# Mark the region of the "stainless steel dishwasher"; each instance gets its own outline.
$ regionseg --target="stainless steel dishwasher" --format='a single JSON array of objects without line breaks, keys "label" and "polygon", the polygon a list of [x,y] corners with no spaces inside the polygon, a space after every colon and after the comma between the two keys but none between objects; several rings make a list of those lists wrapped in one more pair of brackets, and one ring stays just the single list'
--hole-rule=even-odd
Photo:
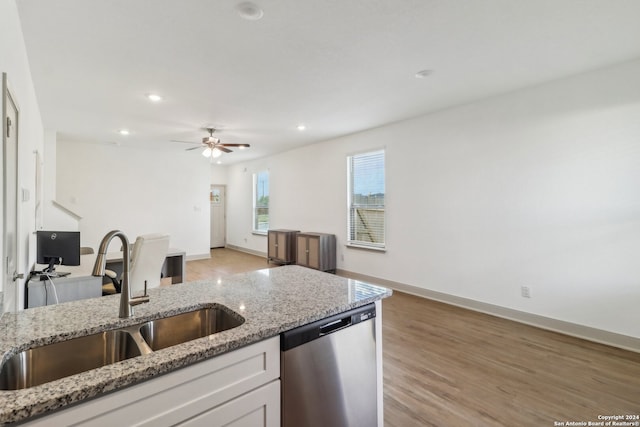
[{"label": "stainless steel dishwasher", "polygon": [[365,306],[306,325],[283,333],[281,340],[282,427],[375,427],[377,423],[377,389],[376,385],[375,304]]}]

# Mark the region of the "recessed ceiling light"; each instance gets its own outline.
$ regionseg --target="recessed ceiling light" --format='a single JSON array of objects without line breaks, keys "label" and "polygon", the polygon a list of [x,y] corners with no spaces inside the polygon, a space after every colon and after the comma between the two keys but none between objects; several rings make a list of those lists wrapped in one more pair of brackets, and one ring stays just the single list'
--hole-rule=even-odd
[{"label": "recessed ceiling light", "polygon": [[146,95],[149,100],[153,102],[158,102],[162,101],[163,97],[157,94],[151,93]]},{"label": "recessed ceiling light", "polygon": [[130,134],[130,131],[126,129],[121,129],[118,131],[120,135],[124,135],[125,136]]},{"label": "recessed ceiling light", "polygon": [[427,77],[433,73],[433,70],[425,69],[426,70],[417,71],[419,72],[415,73],[415,78],[417,78],[422,79]]},{"label": "recessed ceiling light", "polygon": [[299,124],[297,127],[297,128],[299,131],[303,131],[306,130],[306,126],[303,124]]},{"label": "recessed ceiling light", "polygon": [[236,10],[237,10],[240,17],[247,20],[258,20],[262,18],[264,13],[262,9],[254,3],[250,2],[242,2],[236,6]]}]

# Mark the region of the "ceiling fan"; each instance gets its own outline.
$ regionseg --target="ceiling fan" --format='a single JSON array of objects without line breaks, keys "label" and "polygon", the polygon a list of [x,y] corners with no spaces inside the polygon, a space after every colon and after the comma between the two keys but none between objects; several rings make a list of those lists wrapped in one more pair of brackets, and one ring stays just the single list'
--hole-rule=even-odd
[{"label": "ceiling fan", "polygon": [[233,152],[228,147],[237,147],[240,149],[245,149],[250,147],[250,144],[236,144],[222,143],[220,139],[213,137],[213,133],[217,130],[214,128],[204,128],[209,132],[209,136],[203,137],[201,143],[186,141],[171,140],[175,142],[194,144],[199,144],[199,146],[186,149],[186,151],[189,151],[205,147],[202,156],[214,158],[221,156],[223,152],[228,153]]}]

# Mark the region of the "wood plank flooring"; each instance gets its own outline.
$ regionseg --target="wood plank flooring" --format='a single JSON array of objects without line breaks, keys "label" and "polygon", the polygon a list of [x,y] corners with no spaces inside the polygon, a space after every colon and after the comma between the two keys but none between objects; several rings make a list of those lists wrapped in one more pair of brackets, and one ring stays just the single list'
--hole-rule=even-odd
[{"label": "wood plank flooring", "polygon": [[383,330],[385,426],[554,426],[554,422],[580,421],[597,423],[599,415],[626,414],[640,414],[640,354],[598,344],[395,291],[393,297],[383,300]]},{"label": "wood plank flooring", "polygon": [[[598,422],[598,415],[640,414],[640,354],[582,340],[395,291],[393,297],[383,300],[383,335],[385,427],[439,426],[555,426],[554,422]],[[224,275],[267,267],[266,259],[226,249],[214,249],[211,260],[191,261],[187,263],[187,280],[215,279]]]},{"label": "wood plank flooring", "polygon": [[271,268],[277,266],[276,264],[268,264],[266,258],[264,258],[241,252],[224,248],[217,248],[210,251],[211,259],[188,261],[187,264],[186,281],[190,281],[212,279],[216,280],[226,275],[256,270],[266,268]]}]

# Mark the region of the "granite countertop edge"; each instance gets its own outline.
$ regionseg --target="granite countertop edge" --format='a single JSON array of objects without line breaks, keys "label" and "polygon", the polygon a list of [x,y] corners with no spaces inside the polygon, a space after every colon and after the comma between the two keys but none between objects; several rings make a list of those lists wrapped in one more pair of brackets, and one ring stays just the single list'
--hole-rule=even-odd
[{"label": "granite countertop edge", "polygon": [[31,309],[15,313],[5,313],[0,318],[0,351],[3,363],[13,355],[26,349],[112,329],[119,329],[205,307],[221,305],[241,315],[246,322],[235,328],[151,353],[26,389],[0,391],[0,426],[51,412],[69,405],[138,383],[151,378],[277,335],[293,328],[388,297],[393,291],[375,285],[298,266],[283,266],[275,268],[233,275],[217,280],[204,280],[150,290],[150,303],[136,307],[136,317],[127,319],[118,319],[118,295]]}]

